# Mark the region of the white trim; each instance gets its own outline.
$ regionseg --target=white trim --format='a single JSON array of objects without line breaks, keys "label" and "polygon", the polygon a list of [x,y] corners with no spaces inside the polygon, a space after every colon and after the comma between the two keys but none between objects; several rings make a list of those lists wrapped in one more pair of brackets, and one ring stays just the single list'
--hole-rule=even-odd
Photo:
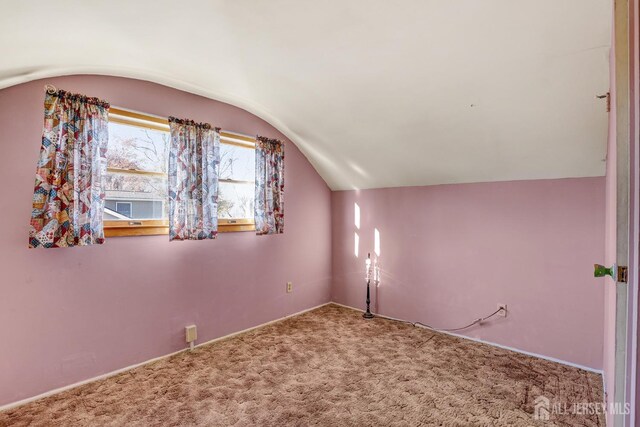
[{"label": "white trim", "polygon": [[[183,349],[138,363],[113,371],[75,383],[48,391],[29,398],[24,399],[11,403],[0,406],[0,412],[21,406],[43,398],[51,396],[86,384],[105,379],[144,365],[168,358],[183,352],[190,350],[189,347]],[[202,343],[195,346],[196,348],[214,343],[223,340],[260,328],[291,318],[330,304],[332,302],[327,302],[280,318],[220,337]]]},{"label": "white trim", "polygon": [[[113,371],[75,383],[48,391],[38,395],[0,406],[0,412],[24,405],[43,398],[47,397],[90,383],[108,378],[141,366],[161,360],[189,350],[189,347],[183,349],[138,363]],[[436,331],[444,334],[485,344],[542,359],[596,373],[602,375],[603,379],[603,390],[606,390],[604,384],[604,373],[603,371],[554,358],[487,341],[482,340],[448,332]],[[220,341],[272,324],[288,319],[319,308],[331,304],[361,312],[365,310],[331,301],[264,323],[236,332],[204,342],[195,346],[196,347],[205,346]],[[400,321],[404,320],[382,315],[376,313],[376,316],[391,320]]]},{"label": "white trim", "polygon": [[[553,362],[577,368],[591,372],[603,375],[603,370],[600,370],[559,359],[531,352],[512,347],[499,344],[492,342],[470,337],[464,335],[443,331],[436,330],[425,328],[440,333],[464,339],[489,345],[511,351],[542,359]],[[360,312],[364,312],[364,310],[335,302],[331,302],[334,304],[346,308],[355,310]],[[408,322],[404,320],[383,315],[376,313],[376,316],[387,319],[397,321]],[[424,327],[420,325],[416,326]]]}]

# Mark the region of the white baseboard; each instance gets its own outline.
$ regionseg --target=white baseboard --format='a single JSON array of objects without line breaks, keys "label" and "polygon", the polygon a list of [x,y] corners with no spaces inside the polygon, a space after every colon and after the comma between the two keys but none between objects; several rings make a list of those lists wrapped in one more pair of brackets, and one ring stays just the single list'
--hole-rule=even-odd
[{"label": "white baseboard", "polygon": [[[135,364],[91,378],[65,386],[51,390],[35,396],[0,406],[0,411],[11,409],[47,397],[90,383],[111,377],[138,367],[164,359],[189,350],[189,348],[185,348],[180,350]],[[481,343],[550,361],[596,373],[602,375],[604,380],[604,375],[603,371],[547,356],[526,351],[511,347],[458,334],[447,332],[437,331],[441,333]],[[205,342],[194,346],[198,347],[204,346],[248,332],[319,308],[331,304],[358,311],[363,313],[364,310],[335,302],[328,302],[267,322]],[[406,321],[404,320],[378,314],[376,316],[387,319],[398,321]]]},{"label": "white baseboard", "polygon": [[[543,355],[500,344],[450,332],[442,331],[437,331],[437,332],[476,342],[485,344],[523,354],[534,357],[561,364],[573,367],[603,375],[603,370],[600,370],[571,362]],[[334,302],[330,303],[343,307],[361,312],[365,310]],[[405,320],[379,314],[376,313],[376,316],[387,319],[397,321],[408,322]],[[421,327],[420,325],[416,325]]]},{"label": "white baseboard", "polygon": [[[138,367],[164,359],[189,350],[189,347],[183,349],[138,363],[113,371],[75,383],[48,391],[38,395],[0,406],[0,412],[30,403],[37,400],[47,397],[90,383],[108,378]],[[332,303],[328,302],[267,322],[236,332],[204,342],[195,346],[196,348],[214,343],[223,340],[275,323],[280,322],[284,320],[319,308]]]}]

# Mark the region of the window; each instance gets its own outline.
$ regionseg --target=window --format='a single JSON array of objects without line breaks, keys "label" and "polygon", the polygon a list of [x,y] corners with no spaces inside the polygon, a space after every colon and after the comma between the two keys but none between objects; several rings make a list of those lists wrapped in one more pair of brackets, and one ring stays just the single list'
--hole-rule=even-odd
[{"label": "window", "polygon": [[116,212],[127,217],[128,218],[132,218],[132,202],[116,202]]},{"label": "window", "polygon": [[254,223],[255,166],[255,145],[241,139],[221,138],[218,198],[218,217],[219,225],[235,225],[255,230]]},{"label": "window", "polygon": [[[109,114],[109,141],[107,153],[107,174],[105,180],[105,197],[104,227],[106,237],[118,236],[168,234],[168,214],[167,173],[170,135],[168,121],[162,118],[132,112],[112,107]],[[255,230],[253,217],[255,168],[255,139],[241,135],[221,131],[219,189],[218,200],[219,232]]]}]

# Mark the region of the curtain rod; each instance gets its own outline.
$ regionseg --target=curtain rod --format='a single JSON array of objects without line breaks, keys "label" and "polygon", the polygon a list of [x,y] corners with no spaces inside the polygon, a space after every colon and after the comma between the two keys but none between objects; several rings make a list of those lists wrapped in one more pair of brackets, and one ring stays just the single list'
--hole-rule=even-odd
[{"label": "curtain rod", "polygon": [[[168,118],[166,117],[154,114],[130,109],[116,106],[112,106],[112,109],[119,110],[125,112],[131,113],[138,114],[168,121]],[[221,132],[231,135],[242,137],[255,139],[255,136],[250,135],[238,132],[222,129]],[[117,116],[118,112],[113,113]],[[143,118],[139,120],[144,120]],[[168,122],[166,125],[168,126]]]},{"label": "curtain rod", "polygon": [[[53,85],[48,83],[44,85],[44,91],[52,96],[54,94],[59,90]],[[250,138],[254,138],[254,136],[249,135],[237,132],[230,131],[222,129],[222,131],[229,134]],[[131,110],[124,108],[118,108],[125,111],[138,113],[154,117],[164,119],[168,118],[148,113],[144,113]]]}]

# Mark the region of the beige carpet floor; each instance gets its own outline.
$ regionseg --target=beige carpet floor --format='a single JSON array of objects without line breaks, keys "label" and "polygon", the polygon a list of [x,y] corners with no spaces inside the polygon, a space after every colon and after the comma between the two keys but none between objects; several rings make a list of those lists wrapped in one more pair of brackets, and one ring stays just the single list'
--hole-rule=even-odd
[{"label": "beige carpet floor", "polygon": [[0,426],[71,426],[83,425],[118,426],[420,426],[520,426],[543,425],[601,426],[605,423],[600,415],[552,415],[550,423],[533,420],[533,402],[540,394],[563,405],[602,401],[602,378],[598,375],[562,365],[385,319],[363,320],[359,312],[334,305],[328,305],[308,313],[148,365],[1,413]]}]

